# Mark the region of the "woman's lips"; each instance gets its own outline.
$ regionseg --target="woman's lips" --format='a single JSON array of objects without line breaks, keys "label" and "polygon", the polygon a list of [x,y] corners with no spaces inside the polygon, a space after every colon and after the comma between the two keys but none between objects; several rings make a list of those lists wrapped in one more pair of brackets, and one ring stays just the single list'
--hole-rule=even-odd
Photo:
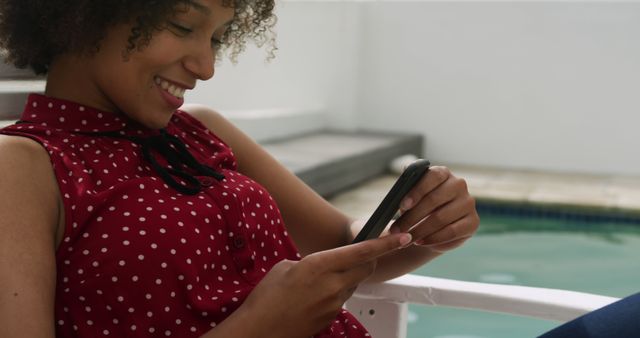
[{"label": "woman's lips", "polygon": [[176,85],[156,76],[154,80],[159,90],[162,97],[172,109],[177,109],[184,104],[184,94],[187,89]]}]

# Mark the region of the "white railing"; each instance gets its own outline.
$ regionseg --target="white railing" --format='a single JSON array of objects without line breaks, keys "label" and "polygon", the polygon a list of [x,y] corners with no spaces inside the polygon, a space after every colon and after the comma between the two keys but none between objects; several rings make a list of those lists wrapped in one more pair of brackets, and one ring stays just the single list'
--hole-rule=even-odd
[{"label": "white railing", "polygon": [[412,275],[407,275],[379,284],[365,284],[360,286],[352,298],[347,302],[346,307],[364,324],[374,337],[385,338],[406,338],[408,303],[436,306],[455,307],[525,316],[562,322],[569,320],[618,300],[617,298],[564,290],[522,286],[469,282]]}]

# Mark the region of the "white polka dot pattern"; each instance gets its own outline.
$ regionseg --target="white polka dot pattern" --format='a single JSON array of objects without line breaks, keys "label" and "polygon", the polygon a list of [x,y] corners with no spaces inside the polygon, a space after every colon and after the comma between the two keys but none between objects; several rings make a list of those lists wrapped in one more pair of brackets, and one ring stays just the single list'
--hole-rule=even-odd
[{"label": "white polka dot pattern", "polygon": [[[114,131],[141,136],[157,133],[115,113],[102,112],[70,102],[31,94],[22,117],[23,123],[3,128],[0,133],[29,137],[41,143],[49,152],[63,200],[66,219],[64,238],[57,252],[56,329],[59,337],[152,337],[156,336],[197,337],[214,327],[240,306],[249,293],[274,264],[283,259],[299,259],[299,255],[287,234],[279,211],[273,199],[259,184],[237,172],[235,160],[230,148],[187,113],[178,110],[165,130],[182,140],[197,160],[223,173],[226,177],[223,181],[198,176],[205,189],[196,195],[183,195],[169,188],[139,155],[139,146],[126,140],[96,135],[97,132]],[[364,337],[369,335],[350,314],[343,311],[330,326],[315,337]]]}]

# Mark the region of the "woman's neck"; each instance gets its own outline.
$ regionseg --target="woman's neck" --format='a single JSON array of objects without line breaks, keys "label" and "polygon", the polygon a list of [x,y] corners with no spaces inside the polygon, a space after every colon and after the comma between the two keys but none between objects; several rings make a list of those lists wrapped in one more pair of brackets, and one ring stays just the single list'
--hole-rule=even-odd
[{"label": "woman's neck", "polygon": [[91,66],[86,57],[78,57],[70,55],[66,55],[56,58],[51,64],[48,71],[46,84],[44,94],[50,97],[67,100],[105,111],[116,111],[118,110],[106,96],[92,78]]}]

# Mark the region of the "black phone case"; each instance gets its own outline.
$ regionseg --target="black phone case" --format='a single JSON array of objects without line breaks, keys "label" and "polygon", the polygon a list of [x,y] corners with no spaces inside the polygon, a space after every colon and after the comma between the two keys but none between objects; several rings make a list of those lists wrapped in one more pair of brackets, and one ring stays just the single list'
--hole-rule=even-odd
[{"label": "black phone case", "polygon": [[357,243],[365,240],[379,237],[382,232],[391,220],[397,211],[400,203],[403,198],[410,190],[428,171],[430,164],[428,160],[421,159],[414,162],[405,169],[400,177],[396,181],[390,190],[364,226],[354,239],[353,243]]}]

